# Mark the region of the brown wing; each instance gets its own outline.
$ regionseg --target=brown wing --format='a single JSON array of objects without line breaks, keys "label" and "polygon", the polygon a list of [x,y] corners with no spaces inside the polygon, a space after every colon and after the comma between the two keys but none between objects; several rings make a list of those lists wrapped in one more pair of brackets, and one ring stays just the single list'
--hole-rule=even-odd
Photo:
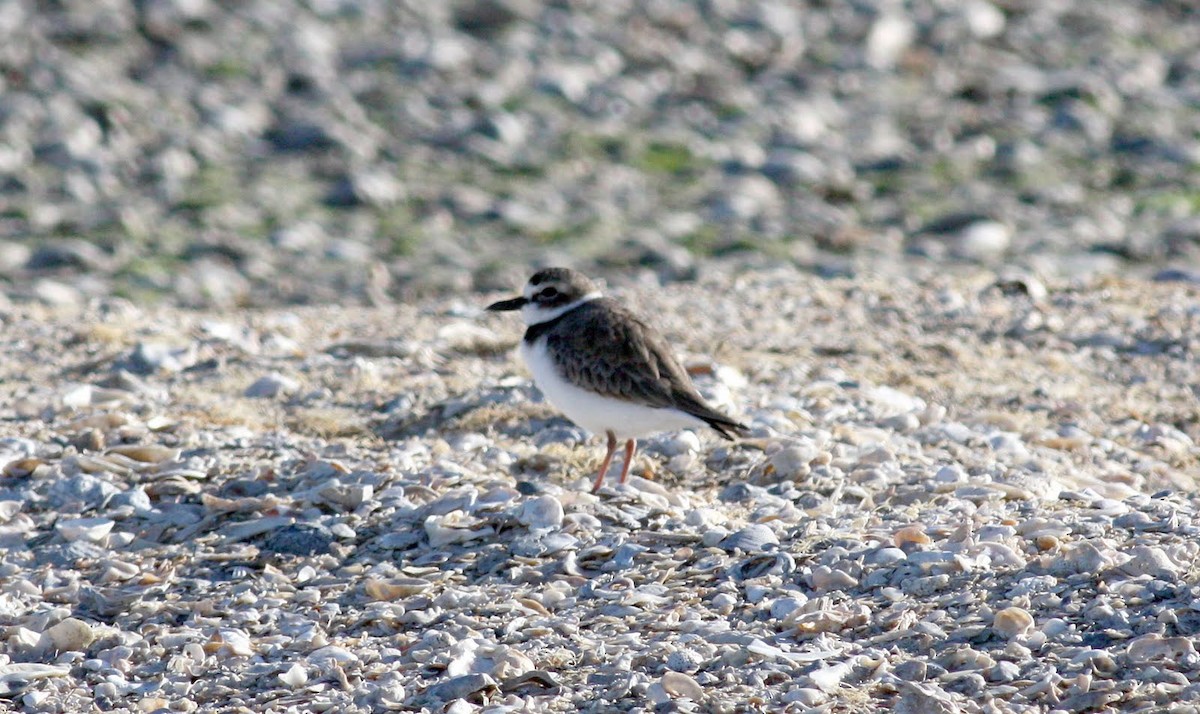
[{"label": "brown wing", "polygon": [[578,383],[585,383],[599,393],[659,408],[676,408],[705,421],[726,436],[728,431],[743,430],[744,426],[708,406],[692,384],[690,378],[674,357],[660,334],[618,303],[608,298],[601,298],[584,304],[570,313],[570,324],[547,334],[547,351],[567,378]]}]

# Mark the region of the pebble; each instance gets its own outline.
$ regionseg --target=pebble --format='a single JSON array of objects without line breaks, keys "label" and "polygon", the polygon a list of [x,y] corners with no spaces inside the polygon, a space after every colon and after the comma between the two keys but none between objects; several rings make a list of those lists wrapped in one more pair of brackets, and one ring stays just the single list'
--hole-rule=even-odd
[{"label": "pebble", "polygon": [[77,618],[71,617],[60,621],[43,632],[38,644],[38,649],[47,652],[77,652],[85,650],[95,639],[95,635],[91,626],[86,622]]},{"label": "pebble", "polygon": [[818,456],[815,449],[804,448],[799,446],[787,446],[770,457],[769,463],[777,479],[792,480],[805,476],[810,472],[809,463]]},{"label": "pebble", "polygon": [[243,395],[252,398],[273,398],[298,392],[302,386],[298,381],[278,373],[273,373],[259,378],[244,390]]},{"label": "pebble", "polygon": [[719,543],[720,547],[728,551],[734,551],[739,550],[750,553],[759,552],[769,547],[779,545],[779,539],[769,527],[762,524],[751,524],[722,538]]},{"label": "pebble", "polygon": [[993,628],[999,636],[1008,639],[1014,639],[1028,634],[1035,626],[1034,618],[1027,610],[1015,606],[1002,609],[996,612],[993,623]]},{"label": "pebble", "polygon": [[304,667],[298,663],[296,663],[279,675],[279,680],[284,684],[293,688],[298,688],[304,686],[308,680],[308,676]]},{"label": "pebble", "polygon": [[434,700],[444,702],[451,702],[477,696],[481,693],[498,689],[495,680],[487,674],[473,673],[453,677],[447,680],[429,687],[426,691],[427,696]]},{"label": "pebble", "polygon": [[851,673],[852,665],[848,662],[843,662],[838,664],[819,668],[808,673],[807,677],[808,681],[821,691],[827,693],[834,693],[841,687],[843,680]]},{"label": "pebble", "polygon": [[1165,637],[1155,634],[1147,634],[1133,640],[1128,644],[1126,655],[1130,660],[1137,662],[1164,661],[1177,662],[1189,657],[1195,658],[1196,651],[1192,642],[1187,637]]},{"label": "pebble", "polygon": [[1088,541],[1080,541],[1068,545],[1061,549],[1059,553],[1050,563],[1050,569],[1052,573],[1067,575],[1081,573],[1097,574],[1112,564],[1112,558]]},{"label": "pebble", "polygon": [[197,353],[195,345],[175,346],[163,343],[139,342],[128,354],[118,359],[114,365],[114,369],[119,369],[142,375],[150,375],[159,372],[178,372],[197,363]]},{"label": "pebble", "polygon": [[564,521],[564,508],[558,499],[550,495],[543,495],[528,500],[523,505],[518,516],[518,521],[532,530],[552,530],[560,528]]},{"label": "pebble", "polygon": [[329,552],[332,542],[332,534],[326,528],[309,524],[301,524],[297,523],[285,525],[280,528],[272,528],[268,536],[263,542],[262,547],[268,551],[282,554],[306,556]]},{"label": "pebble", "polygon": [[1135,577],[1143,575],[1149,575],[1156,578],[1173,582],[1179,576],[1179,568],[1161,548],[1150,546],[1139,545],[1130,549],[1126,554],[1131,557],[1118,567],[1121,571]]},{"label": "pebble", "polygon": [[672,698],[685,698],[697,702],[704,701],[704,689],[688,674],[676,671],[666,671],[659,680],[662,687]]},{"label": "pebble", "polygon": [[55,524],[55,529],[64,540],[71,541],[83,540],[95,543],[103,541],[115,526],[114,520],[103,518],[78,518],[63,520]]}]

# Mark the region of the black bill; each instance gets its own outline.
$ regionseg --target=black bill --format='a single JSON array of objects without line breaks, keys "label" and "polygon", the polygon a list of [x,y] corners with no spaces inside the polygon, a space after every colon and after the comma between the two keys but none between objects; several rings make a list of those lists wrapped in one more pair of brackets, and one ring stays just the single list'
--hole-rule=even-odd
[{"label": "black bill", "polygon": [[496,302],[488,306],[485,310],[492,311],[511,311],[520,309],[529,302],[525,297],[520,296],[515,298]]}]

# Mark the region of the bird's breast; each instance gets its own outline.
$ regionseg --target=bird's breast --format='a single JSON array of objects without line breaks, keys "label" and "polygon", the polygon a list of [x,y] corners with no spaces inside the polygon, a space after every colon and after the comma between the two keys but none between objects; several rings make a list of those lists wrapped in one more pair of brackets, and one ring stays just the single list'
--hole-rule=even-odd
[{"label": "bird's breast", "polygon": [[703,421],[676,409],[652,407],[602,395],[587,389],[585,385],[576,385],[563,377],[547,347],[545,338],[541,337],[531,342],[522,342],[520,352],[533,377],[535,383],[548,401],[572,421],[592,433],[599,434],[612,431],[620,438],[633,438],[662,431],[703,426]]}]

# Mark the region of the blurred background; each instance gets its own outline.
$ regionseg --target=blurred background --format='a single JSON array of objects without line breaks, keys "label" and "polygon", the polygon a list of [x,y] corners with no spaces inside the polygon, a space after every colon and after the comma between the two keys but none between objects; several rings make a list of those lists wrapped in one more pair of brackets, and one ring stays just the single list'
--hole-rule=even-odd
[{"label": "blurred background", "polygon": [[600,274],[688,280],[712,264],[748,269],[783,263],[827,275],[1017,266],[1051,277],[1131,274],[1193,280],[1200,239],[1200,29],[1191,0],[874,0],[850,1],[522,0],[245,2],[212,0],[0,0],[0,299],[72,304],[101,294],[203,307],[312,303],[381,303],[455,291],[516,287],[534,264],[564,263]]}]

